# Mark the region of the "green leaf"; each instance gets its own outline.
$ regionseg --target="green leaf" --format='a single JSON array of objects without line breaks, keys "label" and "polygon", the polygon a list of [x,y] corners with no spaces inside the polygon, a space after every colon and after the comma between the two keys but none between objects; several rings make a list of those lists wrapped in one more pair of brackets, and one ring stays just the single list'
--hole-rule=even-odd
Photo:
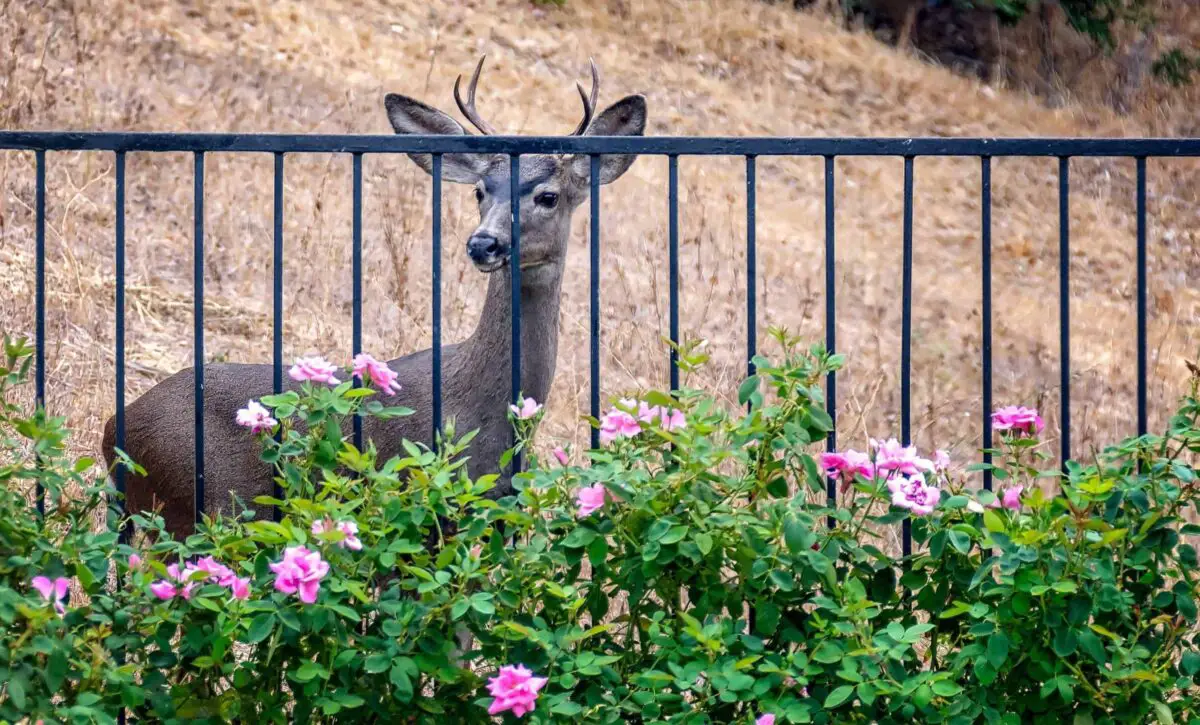
[{"label": "green leaf", "polygon": [[54,693],[59,690],[69,670],[69,664],[66,652],[61,649],[56,649],[48,659],[45,675],[45,679],[48,690]]},{"label": "green leaf", "polygon": [[709,534],[701,532],[695,535],[694,540],[702,555],[707,556],[711,551],[713,547],[713,539]]},{"label": "green leaf", "polygon": [[7,691],[8,697],[18,710],[24,710],[26,707],[26,688],[24,674],[17,674],[7,682]]},{"label": "green leaf", "polygon": [[1010,646],[1010,642],[1007,636],[1002,632],[998,632],[990,637],[987,644],[986,655],[987,662],[994,668],[998,670],[1008,657]]},{"label": "green leaf", "polygon": [[1173,725],[1174,721],[1171,709],[1165,704],[1161,702],[1153,702],[1152,704],[1159,723],[1162,725]]},{"label": "green leaf", "polygon": [[998,532],[1003,533],[1007,530],[1002,518],[995,510],[987,509],[983,515],[983,521],[986,529],[991,532]]},{"label": "green leaf", "polygon": [[252,620],[249,628],[245,636],[242,641],[248,644],[254,644],[260,642],[268,637],[273,630],[274,624],[274,615],[268,612],[259,615]]},{"label": "green leaf", "polygon": [[1066,657],[1072,654],[1076,651],[1078,645],[1078,641],[1077,637],[1073,631],[1067,628],[1063,628],[1058,630],[1054,638],[1052,645],[1054,652],[1061,657]]},{"label": "green leaf", "polygon": [[815,651],[810,655],[812,660],[825,664],[830,664],[838,662],[844,657],[844,649],[838,644],[828,641],[820,643]]},{"label": "green leaf", "polygon": [[687,526],[683,525],[673,526],[661,539],[660,542],[663,546],[676,543],[685,538],[689,530]]},{"label": "green leaf", "polygon": [[1200,653],[1195,650],[1190,650],[1182,654],[1179,666],[1180,671],[1185,675],[1191,677],[1200,671]]},{"label": "green leaf", "polygon": [[828,709],[836,708],[851,698],[854,694],[855,686],[851,685],[845,685],[837,688],[832,691],[826,699],[823,706]]},{"label": "green leaf", "polygon": [[597,537],[597,533],[591,529],[581,526],[571,531],[562,541],[562,545],[567,548],[583,548],[587,546]]},{"label": "green leaf", "polygon": [[738,400],[740,405],[746,405],[749,401],[751,397],[759,389],[759,377],[756,375],[749,377],[743,381],[738,390]]},{"label": "green leaf", "polygon": [[795,516],[789,516],[785,519],[784,526],[784,540],[789,550],[794,554],[799,554],[809,549],[814,538],[811,533]]},{"label": "green leaf", "polygon": [[1079,647],[1098,664],[1104,665],[1107,659],[1105,649],[1102,641],[1095,633],[1086,630],[1080,632],[1077,636]]},{"label": "green leaf", "polygon": [[298,632],[302,632],[303,628],[296,614],[291,609],[281,609],[276,612],[279,620],[286,626]]},{"label": "green leaf", "polygon": [[376,653],[366,658],[364,665],[365,671],[373,674],[385,671],[391,666],[390,657],[384,653]]},{"label": "green leaf", "polygon": [[944,697],[952,697],[962,692],[963,688],[951,681],[947,680],[943,680],[933,683],[932,688],[934,694]]}]

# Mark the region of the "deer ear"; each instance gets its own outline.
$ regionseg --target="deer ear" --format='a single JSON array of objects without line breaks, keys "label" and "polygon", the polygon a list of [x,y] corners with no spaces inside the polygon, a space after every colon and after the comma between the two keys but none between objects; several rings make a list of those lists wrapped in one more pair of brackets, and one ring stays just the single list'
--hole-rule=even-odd
[{"label": "deer ear", "polygon": [[[636,94],[625,97],[607,108],[594,119],[583,135],[589,136],[640,136],[644,134],[647,117],[646,98],[642,95]],[[600,184],[607,184],[617,179],[627,171],[636,159],[636,155],[630,154],[600,155]],[[590,163],[587,156],[579,156],[574,159],[574,169],[579,176],[585,179],[590,175]]]},{"label": "deer ear", "polygon": [[[389,120],[396,134],[427,135],[467,135],[465,129],[451,117],[443,112],[414,99],[398,94],[386,94],[384,104]],[[459,183],[474,184],[485,174],[488,164],[488,156],[476,154],[443,154],[443,176],[445,180]],[[432,157],[428,154],[407,154],[425,172],[432,174]]]}]

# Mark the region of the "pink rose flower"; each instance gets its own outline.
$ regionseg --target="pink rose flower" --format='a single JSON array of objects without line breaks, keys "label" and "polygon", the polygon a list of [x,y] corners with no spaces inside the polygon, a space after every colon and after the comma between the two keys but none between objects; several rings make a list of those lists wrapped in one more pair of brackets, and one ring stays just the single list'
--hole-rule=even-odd
[{"label": "pink rose flower", "polygon": [[1010,432],[1016,435],[1036,435],[1041,433],[1044,428],[1044,422],[1036,410],[1022,406],[1006,406],[998,409],[992,413],[992,426],[994,430],[1002,432]]},{"label": "pink rose flower", "polygon": [[128,560],[128,568],[133,569],[139,568],[142,562],[142,558],[136,553],[130,556]]},{"label": "pink rose flower", "polygon": [[518,401],[519,405],[510,405],[509,408],[512,413],[517,419],[524,420],[532,419],[541,411],[543,406],[539,404],[532,398],[522,398]]},{"label": "pink rose flower", "polygon": [[945,450],[939,449],[935,451],[934,462],[935,470],[940,471],[944,471],[948,469],[952,463],[948,453]]},{"label": "pink rose flower", "polygon": [[[356,522],[350,520],[340,521],[333,525],[333,529],[341,532],[345,537],[336,543],[338,547],[355,551],[360,551],[363,547],[361,540],[357,537],[358,527]],[[314,536],[320,535],[328,531],[329,521],[323,519],[312,522],[311,531]]]},{"label": "pink rose flower", "polygon": [[578,518],[585,518],[593,513],[603,507],[607,496],[607,490],[601,483],[597,483],[590,486],[581,488],[577,491],[576,496],[578,508]]},{"label": "pink rose flower", "polygon": [[488,711],[490,715],[496,715],[506,711],[511,711],[513,715],[519,718],[535,709],[539,690],[546,684],[547,678],[534,677],[530,670],[521,665],[514,666],[508,665],[500,668],[499,673],[487,681],[488,690],[494,699]]},{"label": "pink rose flower", "polygon": [[[606,445],[619,438],[634,437],[640,434],[641,426],[638,420],[630,413],[615,407],[607,412],[601,422],[599,438],[602,445]],[[635,405],[636,401],[626,399],[621,401],[622,406],[632,409]]]},{"label": "pink rose flower", "polygon": [[1022,506],[1021,499],[1024,487],[1022,484],[1005,489],[999,499],[999,504],[1008,509],[1016,511],[1020,510]]},{"label": "pink rose flower", "polygon": [[251,433],[256,433],[272,430],[278,423],[266,408],[256,401],[249,401],[247,407],[237,411],[236,418],[237,424],[250,429]]},{"label": "pink rose flower", "polygon": [[31,582],[32,586],[47,602],[52,604],[56,612],[61,616],[65,615],[66,610],[63,600],[68,596],[71,580],[62,576],[52,580],[45,576],[35,576]]},{"label": "pink rose flower", "polygon": [[913,475],[934,470],[934,464],[927,459],[922,458],[917,455],[915,446],[902,446],[895,438],[883,442],[872,439],[871,444],[876,451],[875,462],[876,471],[887,473],[894,472],[907,475]]},{"label": "pink rose flower", "polygon": [[758,717],[755,721],[755,725],[775,725],[776,718],[774,714],[765,714]]},{"label": "pink rose flower", "polygon": [[228,586],[233,598],[239,600],[248,600],[250,592],[250,579],[246,577],[235,577],[230,582]]},{"label": "pink rose flower", "polygon": [[352,365],[352,376],[365,380],[376,386],[381,391],[389,395],[393,395],[399,392],[401,387],[398,383],[398,374],[389,368],[386,363],[378,361],[370,355],[365,353],[360,353],[353,358]]},{"label": "pink rose flower", "polygon": [[914,514],[925,515],[932,513],[940,499],[940,490],[933,486],[928,486],[921,475],[902,475],[888,481],[887,486],[892,493],[892,502],[895,506],[911,510]]},{"label": "pink rose flower", "polygon": [[857,474],[869,479],[874,476],[874,468],[867,454],[849,449],[842,452],[826,452],[819,455],[819,464],[829,477],[838,477],[851,478]]},{"label": "pink rose flower", "polygon": [[559,447],[553,450],[553,455],[560,465],[567,466],[569,461],[568,455],[562,447]]},{"label": "pink rose flower", "polygon": [[338,368],[320,356],[299,357],[289,371],[289,376],[295,381],[310,381],[336,385],[340,383],[336,376]]},{"label": "pink rose flower", "polygon": [[319,592],[320,582],[328,573],[331,567],[321,558],[320,553],[298,546],[285,549],[283,560],[269,564],[269,568],[276,573],[275,589],[286,594],[298,593],[302,602],[309,604],[315,603]]},{"label": "pink rose flower", "polygon": [[149,590],[159,599],[165,601],[173,599],[178,593],[176,586],[167,580],[158,580],[150,585]]},{"label": "pink rose flower", "polygon": [[[665,431],[672,432],[686,428],[686,417],[682,411],[675,409],[669,409],[663,406],[649,406],[645,401],[638,401],[638,420],[643,423],[650,424],[658,421]],[[626,403],[631,403],[634,401],[622,401]]]}]

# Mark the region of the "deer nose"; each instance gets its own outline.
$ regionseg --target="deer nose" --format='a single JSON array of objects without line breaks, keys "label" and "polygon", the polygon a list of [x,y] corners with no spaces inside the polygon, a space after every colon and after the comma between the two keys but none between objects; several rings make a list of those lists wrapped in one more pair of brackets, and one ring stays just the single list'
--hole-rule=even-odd
[{"label": "deer nose", "polygon": [[469,239],[467,245],[467,251],[472,261],[478,264],[485,264],[494,262],[508,253],[508,246],[492,235],[483,233],[472,235]]}]

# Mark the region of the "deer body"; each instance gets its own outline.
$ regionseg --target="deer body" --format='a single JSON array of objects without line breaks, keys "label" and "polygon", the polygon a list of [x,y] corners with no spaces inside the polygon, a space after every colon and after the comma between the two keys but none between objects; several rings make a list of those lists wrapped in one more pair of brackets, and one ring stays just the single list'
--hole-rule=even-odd
[{"label": "deer body", "polygon": [[[482,219],[465,246],[477,268],[490,276],[480,320],[473,334],[460,343],[443,347],[443,416],[461,432],[480,430],[469,452],[468,472],[473,476],[497,471],[500,456],[511,442],[507,411],[511,390],[511,229],[509,161],[507,155],[444,154],[443,179],[474,185]],[[589,161],[588,157],[522,156],[520,170],[521,275],[521,393],[542,403],[548,397],[555,369],[562,276],[572,213],[587,196]],[[127,475],[127,509],[134,512],[160,507],[168,530],[177,537],[194,531],[194,369],[186,369],[157,384],[126,409],[126,452],[147,471],[145,476]],[[235,423],[236,411],[273,390],[273,365],[213,364],[204,368],[205,511],[231,512],[233,493],[246,504],[273,491],[271,467],[259,460],[259,445],[253,435]],[[432,350],[425,350],[389,362],[402,389],[393,396],[378,394],[384,404],[411,407],[416,414],[401,419],[364,419],[364,440],[372,440],[383,460],[400,451],[402,439],[432,444]],[[591,99],[580,89],[585,116],[575,133],[593,135],[641,135],[647,112],[643,96],[627,96],[592,119],[599,82],[594,66]],[[414,99],[389,93],[384,102],[394,130],[400,134],[466,134],[453,118]],[[485,134],[493,131],[475,112],[474,99],[482,58],[470,82],[468,104],[460,101],[457,82],[454,94],[464,115]],[[629,168],[635,156],[607,155],[601,158],[601,184],[613,181]],[[115,459],[115,423],[110,418],[104,429],[103,452],[111,467]],[[488,495],[498,499],[512,492],[511,480],[505,475]],[[429,155],[411,154],[412,160],[428,172],[433,168]],[[299,383],[285,379],[285,389],[299,388]]]}]

